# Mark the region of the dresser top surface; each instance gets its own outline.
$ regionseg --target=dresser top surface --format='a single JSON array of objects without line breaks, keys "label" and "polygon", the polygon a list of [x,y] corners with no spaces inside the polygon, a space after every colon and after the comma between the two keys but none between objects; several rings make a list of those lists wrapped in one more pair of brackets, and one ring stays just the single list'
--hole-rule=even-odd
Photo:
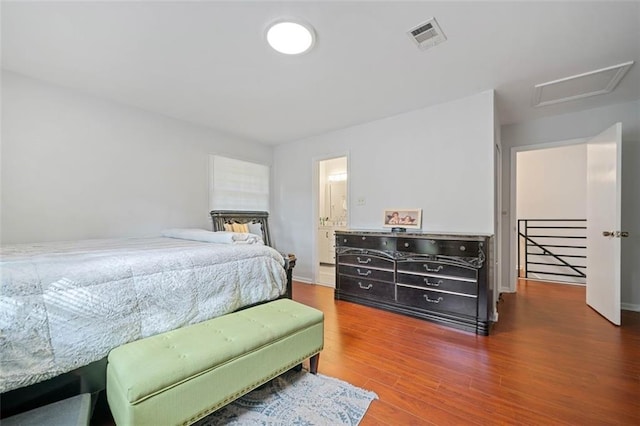
[{"label": "dresser top surface", "polygon": [[493,236],[492,234],[484,233],[480,233],[474,234],[462,232],[458,233],[454,232],[434,232],[414,230],[408,230],[405,232],[394,232],[383,230],[366,230],[351,229],[347,230],[336,230],[335,235],[362,235],[387,237],[414,238],[452,239],[457,240],[463,239],[468,240],[484,240]]}]

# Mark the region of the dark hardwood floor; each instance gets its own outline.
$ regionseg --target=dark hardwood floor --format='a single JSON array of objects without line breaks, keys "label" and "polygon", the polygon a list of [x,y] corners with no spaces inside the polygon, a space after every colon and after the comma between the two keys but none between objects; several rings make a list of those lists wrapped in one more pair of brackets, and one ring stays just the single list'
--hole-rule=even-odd
[{"label": "dark hardwood floor", "polygon": [[[334,301],[332,288],[294,282],[294,299],[325,312],[325,346],[320,357],[319,372],[376,392],[380,398],[372,403],[360,425],[635,425],[640,425],[640,312],[622,311],[622,327],[613,326],[585,304],[585,290],[581,287],[522,280],[516,294],[504,294],[499,305],[499,321],[487,338],[408,317],[343,301]],[[103,397],[91,423],[100,426],[114,425]]]},{"label": "dark hardwood floor", "polygon": [[294,282],[294,299],[325,311],[325,346],[320,357],[319,372],[376,392],[379,397],[370,407],[361,425],[398,425],[499,424],[640,425],[640,313],[623,311],[621,327],[613,326],[585,304],[585,290],[581,287],[522,280],[516,294],[504,294],[499,306],[499,321],[487,338],[392,313],[333,299],[333,288]]}]

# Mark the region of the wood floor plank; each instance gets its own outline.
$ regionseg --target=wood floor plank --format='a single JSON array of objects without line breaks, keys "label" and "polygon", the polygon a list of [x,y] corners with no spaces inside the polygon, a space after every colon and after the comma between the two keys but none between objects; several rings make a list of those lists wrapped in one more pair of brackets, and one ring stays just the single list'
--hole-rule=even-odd
[{"label": "wood floor plank", "polygon": [[383,425],[387,426],[410,425],[435,425],[437,424],[413,415],[406,411],[402,410],[396,406],[380,400],[375,400],[372,403],[365,417],[362,421],[359,426],[366,426]]},{"label": "wood floor plank", "polygon": [[[368,384],[370,390],[374,391],[379,397],[381,401],[395,406],[399,409],[407,412],[420,419],[426,424],[431,423],[441,425],[482,424],[479,419],[466,419],[462,413],[454,413],[448,410],[444,407],[436,402],[431,401],[428,397],[428,392],[416,395],[408,394],[398,391],[381,383],[371,380]],[[387,419],[391,422],[394,419]]]},{"label": "wood floor plank", "polygon": [[495,325],[489,337],[479,336],[401,315],[334,299],[332,288],[294,282],[294,299],[323,310],[326,316],[325,329],[327,337],[322,357],[330,364],[322,363],[319,372],[346,380],[377,393],[380,399],[373,402],[361,425],[435,424],[594,425],[640,425],[640,313],[623,311],[621,327],[613,326],[585,304],[584,287],[521,280],[516,294],[504,294],[499,305],[500,322]]}]

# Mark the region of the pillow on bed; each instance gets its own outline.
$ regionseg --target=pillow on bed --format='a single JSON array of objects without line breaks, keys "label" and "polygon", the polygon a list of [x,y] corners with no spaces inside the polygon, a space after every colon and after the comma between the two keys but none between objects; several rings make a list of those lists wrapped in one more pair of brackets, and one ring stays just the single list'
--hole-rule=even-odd
[{"label": "pillow on bed", "polygon": [[249,232],[247,224],[233,223],[232,226],[232,230],[233,232],[242,233],[247,233]]},{"label": "pillow on bed", "polygon": [[173,228],[171,229],[166,229],[161,232],[162,237],[166,237],[198,241],[209,242],[213,239],[215,239],[215,232],[209,231],[204,229],[194,228]]},{"label": "pillow on bed", "polygon": [[262,226],[260,223],[249,223],[247,224],[248,228],[248,232],[252,234],[258,235],[261,239],[263,235]]},{"label": "pillow on bed", "polygon": [[264,244],[261,237],[248,233],[229,232],[223,231],[214,232],[201,229],[192,229],[175,228],[161,231],[162,236],[166,237],[205,242],[229,244]]}]

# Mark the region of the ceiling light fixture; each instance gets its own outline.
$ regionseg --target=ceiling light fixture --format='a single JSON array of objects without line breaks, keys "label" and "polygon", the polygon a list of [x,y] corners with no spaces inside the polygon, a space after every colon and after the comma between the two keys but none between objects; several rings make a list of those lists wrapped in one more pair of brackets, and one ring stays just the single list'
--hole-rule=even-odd
[{"label": "ceiling light fixture", "polygon": [[347,179],[347,173],[345,172],[340,173],[332,174],[328,176],[328,180],[331,182],[335,182],[346,181]]},{"label": "ceiling light fixture", "polygon": [[275,50],[281,53],[289,55],[294,55],[303,53],[311,49],[315,42],[315,34],[311,26],[288,20],[280,20],[270,25],[267,31],[266,36],[269,45]]}]

